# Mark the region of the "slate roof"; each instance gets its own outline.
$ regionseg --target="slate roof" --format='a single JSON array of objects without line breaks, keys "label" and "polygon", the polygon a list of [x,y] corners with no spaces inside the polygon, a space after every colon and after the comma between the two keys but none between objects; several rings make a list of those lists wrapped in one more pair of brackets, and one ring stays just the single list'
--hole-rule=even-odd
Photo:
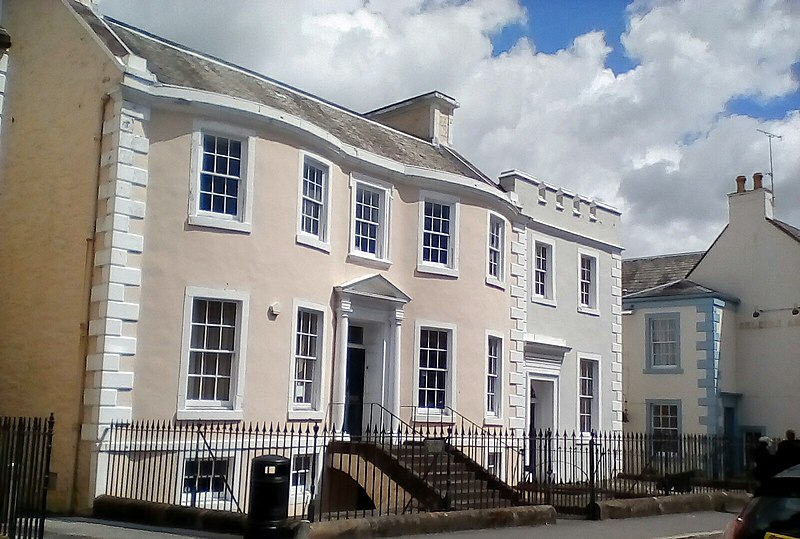
[{"label": "slate roof", "polygon": [[630,295],[679,281],[683,280],[703,255],[702,251],[701,252],[687,253],[637,258],[623,260],[622,269],[622,277],[623,297],[626,298]]},{"label": "slate roof", "polygon": [[767,220],[777,228],[784,232],[797,241],[800,242],[800,229],[782,221],[775,219],[769,219]]},{"label": "slate roof", "polygon": [[681,279],[676,281],[670,282],[635,293],[625,295],[624,299],[629,300],[640,298],[646,298],[651,299],[656,298],[682,296],[687,297],[710,296],[719,297],[737,303],[740,301],[736,298],[724,295],[710,288],[706,287],[688,279]]},{"label": "slate roof", "polygon": [[499,185],[449,148],[431,143],[384,126],[359,114],[257,73],[169,41],[110,18],[99,19],[94,12],[74,0],[70,0],[70,5],[115,55],[124,56],[126,49],[147,60],[148,69],[157,77],[157,83],[218,93],[269,106],[309,122],[329,132],[344,143],[408,165],[456,174],[486,183],[502,190]]}]

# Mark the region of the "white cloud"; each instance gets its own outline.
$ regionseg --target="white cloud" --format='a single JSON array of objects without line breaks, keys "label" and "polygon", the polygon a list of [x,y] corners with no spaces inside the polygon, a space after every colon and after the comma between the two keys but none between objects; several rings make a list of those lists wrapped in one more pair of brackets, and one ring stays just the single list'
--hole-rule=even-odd
[{"label": "white cloud", "polygon": [[624,244],[630,255],[705,249],[726,221],[725,193],[732,190],[735,175],[768,169],[767,143],[756,127],[785,135],[775,146],[777,217],[800,225],[800,159],[793,150],[800,141],[800,112],[774,122],[724,114],[727,102],[741,96],[767,100],[798,91],[797,68],[800,57],[800,4],[791,0],[641,0],[628,8],[629,26],[622,38],[627,53],[639,63],[633,70],[616,75],[604,65],[610,50],[601,31],[577,36],[570,47],[552,54],[536,52],[535,44],[523,38],[505,53],[493,58],[491,37],[505,26],[523,23],[528,14],[515,0],[476,0],[270,1],[206,2],[202,11],[190,0],[156,1],[102,0],[101,9],[153,32],[225,58],[354,109],[364,111],[437,88],[462,102],[455,119],[456,147],[492,176],[507,168],[519,168],[555,184],[617,204],[625,213]]}]

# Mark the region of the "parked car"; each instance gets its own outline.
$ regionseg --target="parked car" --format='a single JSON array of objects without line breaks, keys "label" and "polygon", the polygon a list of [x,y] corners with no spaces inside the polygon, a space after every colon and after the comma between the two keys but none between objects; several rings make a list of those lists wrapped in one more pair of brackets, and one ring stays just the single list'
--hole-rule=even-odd
[{"label": "parked car", "polygon": [[756,491],[753,498],[730,524],[723,535],[723,539],[800,539],[800,465],[796,465],[766,480]]}]

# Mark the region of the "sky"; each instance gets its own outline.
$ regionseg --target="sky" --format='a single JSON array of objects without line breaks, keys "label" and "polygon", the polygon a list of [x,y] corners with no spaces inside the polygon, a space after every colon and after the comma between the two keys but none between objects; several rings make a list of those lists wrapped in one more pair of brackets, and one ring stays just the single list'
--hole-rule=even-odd
[{"label": "sky", "polygon": [[506,169],[519,169],[543,181],[608,203],[623,211],[622,244],[628,257],[706,250],[727,222],[727,194],[735,189],[734,177],[770,171],[768,140],[758,129],[781,136],[772,141],[776,218],[800,227],[800,0],[224,0],[99,0],[100,11],[111,17],[264,74],[361,113],[432,90],[444,92],[461,103],[454,116],[454,147],[493,178]]}]

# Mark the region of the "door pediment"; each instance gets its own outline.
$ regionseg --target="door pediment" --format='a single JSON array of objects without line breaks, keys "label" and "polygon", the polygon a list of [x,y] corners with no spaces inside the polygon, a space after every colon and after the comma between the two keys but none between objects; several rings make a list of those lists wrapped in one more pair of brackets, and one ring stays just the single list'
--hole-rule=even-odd
[{"label": "door pediment", "polygon": [[411,298],[381,274],[374,274],[356,279],[335,287],[335,290],[340,297],[345,296],[353,296],[381,300],[403,305],[411,301]]}]

